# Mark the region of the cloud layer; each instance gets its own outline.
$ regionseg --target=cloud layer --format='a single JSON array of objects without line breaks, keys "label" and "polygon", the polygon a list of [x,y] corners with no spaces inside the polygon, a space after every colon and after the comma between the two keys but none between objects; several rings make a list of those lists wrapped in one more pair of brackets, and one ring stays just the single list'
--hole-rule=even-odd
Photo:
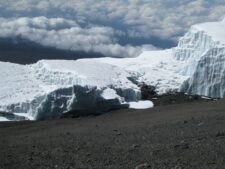
[{"label": "cloud layer", "polygon": [[[185,33],[190,26],[196,23],[208,21],[213,21],[222,19],[225,15],[225,4],[224,0],[159,0],[116,0],[112,1],[100,0],[96,1],[92,0],[39,0],[20,0],[16,1],[12,0],[0,0],[0,16],[2,16],[0,33],[3,37],[3,31],[7,31],[6,25],[11,25],[7,34],[12,36],[20,35],[34,41],[36,41],[44,45],[54,46],[65,49],[91,51],[103,53],[108,53],[113,56],[125,55],[129,56],[140,50],[141,47],[122,46],[120,42],[124,38],[128,46],[130,40],[139,40],[141,46],[147,42],[157,45],[156,40],[167,40],[176,42],[179,37]],[[20,18],[19,20],[10,18]]]},{"label": "cloud layer", "polygon": [[134,47],[129,45],[123,46],[119,45],[114,38],[117,34],[112,28],[106,27],[93,26],[89,28],[82,28],[74,21],[61,18],[55,18],[49,19],[45,17],[36,17],[32,18],[23,17],[19,18],[12,18],[10,19],[0,18],[0,37],[5,38],[12,37],[16,38],[18,37],[29,40],[42,45],[45,46],[55,47],[59,49],[69,50],[74,51],[82,51],[90,53],[93,52],[102,54],[106,56],[117,57],[131,57],[137,55],[145,48],[152,49],[151,45],[147,46]]}]

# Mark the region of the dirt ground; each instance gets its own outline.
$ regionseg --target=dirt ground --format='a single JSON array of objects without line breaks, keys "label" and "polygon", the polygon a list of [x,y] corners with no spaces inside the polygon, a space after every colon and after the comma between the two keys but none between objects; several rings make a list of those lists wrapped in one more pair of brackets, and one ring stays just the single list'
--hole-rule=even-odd
[{"label": "dirt ground", "polygon": [[60,119],[48,121],[32,122],[20,122],[0,123],[0,169],[225,169],[225,100],[218,101],[198,102],[159,106],[155,108],[146,110],[121,110],[98,116],[93,116],[71,119]]}]

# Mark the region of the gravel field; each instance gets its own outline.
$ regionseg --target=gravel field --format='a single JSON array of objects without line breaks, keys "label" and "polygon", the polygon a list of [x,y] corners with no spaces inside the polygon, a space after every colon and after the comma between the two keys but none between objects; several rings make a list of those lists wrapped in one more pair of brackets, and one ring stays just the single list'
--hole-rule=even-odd
[{"label": "gravel field", "polygon": [[121,110],[98,116],[93,116],[78,118],[67,118],[47,121],[33,122],[20,122],[0,123],[0,169],[225,169],[225,100],[217,101],[203,101],[159,106],[155,108],[146,110]]}]

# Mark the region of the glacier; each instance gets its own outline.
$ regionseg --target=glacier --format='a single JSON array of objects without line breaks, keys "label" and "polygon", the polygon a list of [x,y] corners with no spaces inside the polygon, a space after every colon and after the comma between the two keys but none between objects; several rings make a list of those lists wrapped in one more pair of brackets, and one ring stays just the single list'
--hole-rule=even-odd
[{"label": "glacier", "polygon": [[180,39],[177,47],[171,49],[154,51],[144,51],[138,57],[132,58],[111,58],[107,57],[103,58],[81,59],[75,61],[61,60],[43,60],[31,65],[22,65],[4,62],[0,62],[0,75],[1,79],[0,84],[0,112],[4,112],[4,116],[0,115],[2,120],[7,118],[6,113],[16,115],[16,120],[20,116],[30,120],[41,120],[48,119],[60,116],[67,112],[74,111],[85,113],[99,113],[122,108],[149,108],[154,106],[151,101],[141,101],[141,96],[140,85],[143,84],[154,86],[159,94],[177,91],[217,98],[221,98],[225,97],[225,20],[222,21],[198,24],[192,26],[188,32]]},{"label": "glacier", "polygon": [[112,65],[99,63],[91,60],[65,61],[56,61],[58,60],[50,61],[44,60],[32,65],[25,65],[25,66],[9,63],[0,63],[1,68],[0,75],[4,80],[0,85],[1,89],[0,98],[0,111],[5,112],[11,112],[23,115],[25,113],[27,118],[33,120],[40,120],[60,116],[62,113],[77,109],[81,111],[110,111],[108,110],[130,106],[127,102],[140,100],[141,96],[140,92],[137,86],[130,82],[127,78],[129,76],[127,72]]},{"label": "glacier", "polygon": [[184,37],[180,39],[178,46],[174,50],[174,56],[177,60],[184,61],[186,64],[181,73],[190,77],[182,85],[180,90],[188,93],[207,96],[217,98],[221,98],[225,97],[225,35],[225,20],[219,22],[204,23],[192,26],[190,30]]}]

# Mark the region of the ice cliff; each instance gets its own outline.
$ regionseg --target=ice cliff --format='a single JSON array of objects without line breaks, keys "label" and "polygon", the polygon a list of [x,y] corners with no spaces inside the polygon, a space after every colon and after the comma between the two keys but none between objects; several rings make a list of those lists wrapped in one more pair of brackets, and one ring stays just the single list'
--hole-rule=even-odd
[{"label": "ice cliff", "polygon": [[23,116],[29,119],[39,120],[59,116],[68,111],[76,111],[84,113],[97,112],[102,112],[125,107],[151,107],[151,102],[137,104],[141,97],[139,85],[143,83],[155,86],[159,94],[165,93],[171,91],[182,91],[187,93],[215,97],[225,97],[225,21],[217,22],[205,23],[192,26],[190,30],[179,40],[179,44],[176,48],[160,51],[146,51],[136,58],[122,58],[124,59],[112,58],[80,59],[76,61],[56,60],[43,60],[31,65],[20,65],[9,63],[0,62],[0,75],[1,79],[0,84],[0,112],[12,113]]},{"label": "ice cliff", "polygon": [[38,120],[60,116],[62,113],[74,110],[81,111],[84,113],[91,113],[102,112],[129,106],[128,102],[140,100],[141,96],[139,88],[128,80],[129,75],[126,71],[112,65],[100,63],[90,60],[66,61],[49,61],[40,61],[36,64],[24,66],[10,63],[0,63],[1,68],[0,75],[3,81],[1,81],[0,86],[2,90],[0,90],[0,111],[5,112],[11,112],[25,116],[29,119],[33,119]]},{"label": "ice cliff", "polygon": [[208,96],[213,97],[218,97],[220,98],[225,97],[225,22],[224,20],[220,22],[205,23],[192,26],[192,27],[188,33],[186,33],[184,37],[180,39],[178,46],[174,50],[174,56],[177,60],[185,62],[185,67],[181,70],[181,74],[190,77],[183,84],[180,90],[184,91],[188,93]]}]

